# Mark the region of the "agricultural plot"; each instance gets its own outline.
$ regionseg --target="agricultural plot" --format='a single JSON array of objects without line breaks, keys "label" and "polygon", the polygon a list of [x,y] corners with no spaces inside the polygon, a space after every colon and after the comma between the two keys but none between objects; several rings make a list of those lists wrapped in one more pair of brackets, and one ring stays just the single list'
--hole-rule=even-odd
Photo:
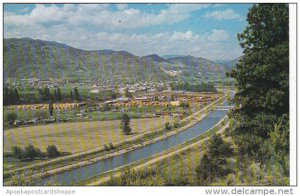
[{"label": "agricultural plot", "polygon": [[78,122],[74,123],[66,123],[43,125],[28,127],[22,127],[8,130],[4,132],[4,152],[9,152],[15,146],[25,147],[29,144],[33,144],[34,146],[40,148],[43,152],[50,144],[56,145],[59,151],[75,153],[84,151],[103,146],[105,144],[116,142],[120,141],[138,134],[144,133],[150,131],[154,131],[163,126],[167,122],[173,123],[173,117],[161,117],[159,118],[135,119],[131,120],[132,135],[123,135],[121,129],[119,120],[107,121]]}]

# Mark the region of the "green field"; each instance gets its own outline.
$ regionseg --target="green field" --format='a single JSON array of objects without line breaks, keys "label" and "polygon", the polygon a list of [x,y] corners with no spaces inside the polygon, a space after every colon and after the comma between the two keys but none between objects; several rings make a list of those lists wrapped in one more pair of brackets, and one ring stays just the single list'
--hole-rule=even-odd
[{"label": "green field", "polygon": [[4,132],[4,152],[9,152],[14,145],[24,147],[30,143],[44,151],[46,150],[47,146],[52,144],[56,145],[59,151],[75,153],[97,148],[109,143],[118,142],[127,138],[143,133],[156,130],[167,122],[173,123],[173,119],[170,117],[161,117],[159,118],[135,119],[131,119],[131,127],[133,131],[133,135],[123,135],[120,126],[120,120],[108,121],[98,121],[84,122],[66,123],[43,125],[16,128],[8,130]]}]

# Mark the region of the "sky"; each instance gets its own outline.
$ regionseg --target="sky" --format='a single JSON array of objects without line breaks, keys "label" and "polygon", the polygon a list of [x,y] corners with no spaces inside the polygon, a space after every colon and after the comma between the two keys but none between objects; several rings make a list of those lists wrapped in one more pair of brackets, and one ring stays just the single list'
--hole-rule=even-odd
[{"label": "sky", "polygon": [[237,34],[243,32],[247,24],[246,17],[251,4],[4,4],[4,38],[19,38],[26,37],[50,41],[54,41],[67,44],[76,48],[87,50],[99,50],[103,49],[120,50],[125,50],[133,54],[140,56],[153,54],[164,55],[189,55],[206,58],[212,60],[231,60],[242,55],[242,51],[237,39]]}]

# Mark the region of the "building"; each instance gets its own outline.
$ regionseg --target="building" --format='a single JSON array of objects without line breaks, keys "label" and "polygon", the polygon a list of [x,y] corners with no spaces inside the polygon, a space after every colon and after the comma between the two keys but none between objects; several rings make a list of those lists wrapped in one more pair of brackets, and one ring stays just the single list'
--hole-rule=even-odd
[{"label": "building", "polygon": [[170,104],[172,106],[176,106],[176,107],[180,106],[180,101],[171,101]]}]

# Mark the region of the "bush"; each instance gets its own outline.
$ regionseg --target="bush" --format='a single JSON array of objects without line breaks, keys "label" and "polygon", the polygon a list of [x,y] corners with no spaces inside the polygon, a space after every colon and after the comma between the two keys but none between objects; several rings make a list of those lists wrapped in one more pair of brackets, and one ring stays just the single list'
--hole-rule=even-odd
[{"label": "bush", "polygon": [[205,153],[202,158],[199,165],[196,168],[196,177],[199,184],[200,185],[206,185],[210,183],[215,176],[216,175],[214,162],[211,160],[209,156]]},{"label": "bush", "polygon": [[20,160],[24,158],[25,154],[23,149],[17,146],[15,146],[12,148],[13,154],[15,158]]},{"label": "bush", "polygon": [[190,107],[189,103],[185,102],[181,102],[180,105],[180,107],[189,108]]},{"label": "bush", "polygon": [[20,160],[24,159],[28,159],[32,160],[39,157],[39,158],[44,157],[45,157],[45,153],[42,152],[39,148],[35,148],[34,146],[30,144],[31,145],[26,146],[24,150],[21,147],[15,146],[12,148],[13,154],[15,158]]},{"label": "bush", "polygon": [[9,112],[5,114],[4,118],[6,122],[11,122],[11,123],[18,119],[18,115],[14,112]]},{"label": "bush", "polygon": [[47,148],[47,154],[49,158],[54,158],[60,155],[60,153],[55,145],[49,145]]},{"label": "bush", "polygon": [[230,145],[230,144],[225,142],[221,136],[220,134],[215,134],[210,137],[207,153],[204,154],[201,160],[199,165],[196,168],[196,174],[197,180],[200,185],[207,185],[211,183],[217,177],[223,177],[227,175],[231,172],[231,166],[228,166],[227,163],[226,159],[231,156],[233,155],[233,150]]},{"label": "bush", "polygon": [[220,134],[213,134],[215,135],[211,136],[208,148],[208,154],[213,158],[220,157],[218,158],[223,158],[223,159],[232,155],[233,154],[233,150],[230,145],[230,144],[225,142]]},{"label": "bush", "polygon": [[109,151],[110,149],[108,145],[104,144],[103,146],[104,150]]},{"label": "bush", "polygon": [[49,118],[48,112],[43,110],[38,110],[37,112],[36,110],[35,116],[34,114],[35,118],[39,118],[44,119]]},{"label": "bush", "polygon": [[180,126],[178,122],[175,122],[173,126],[175,127],[173,128],[179,128]]},{"label": "bush", "polygon": [[[30,144],[31,145],[29,145],[25,147],[25,151],[24,155],[25,153],[25,158],[28,159],[32,160],[37,157],[37,153],[38,155],[36,148],[34,148],[34,146]],[[40,151],[39,149],[38,151]]]},{"label": "bush", "polygon": [[109,149],[115,149],[115,148],[112,143],[109,143]]},{"label": "bush", "polygon": [[167,122],[166,121],[165,126],[166,131],[170,131],[171,130],[171,126],[169,122]]},{"label": "bush", "polygon": [[123,134],[128,135],[130,134],[132,130],[131,131],[130,122],[130,118],[128,114],[124,113],[123,115],[122,113],[121,120],[121,127]]},{"label": "bush", "polygon": [[225,130],[225,136],[228,137],[230,136],[230,130],[231,129],[227,128]]}]

